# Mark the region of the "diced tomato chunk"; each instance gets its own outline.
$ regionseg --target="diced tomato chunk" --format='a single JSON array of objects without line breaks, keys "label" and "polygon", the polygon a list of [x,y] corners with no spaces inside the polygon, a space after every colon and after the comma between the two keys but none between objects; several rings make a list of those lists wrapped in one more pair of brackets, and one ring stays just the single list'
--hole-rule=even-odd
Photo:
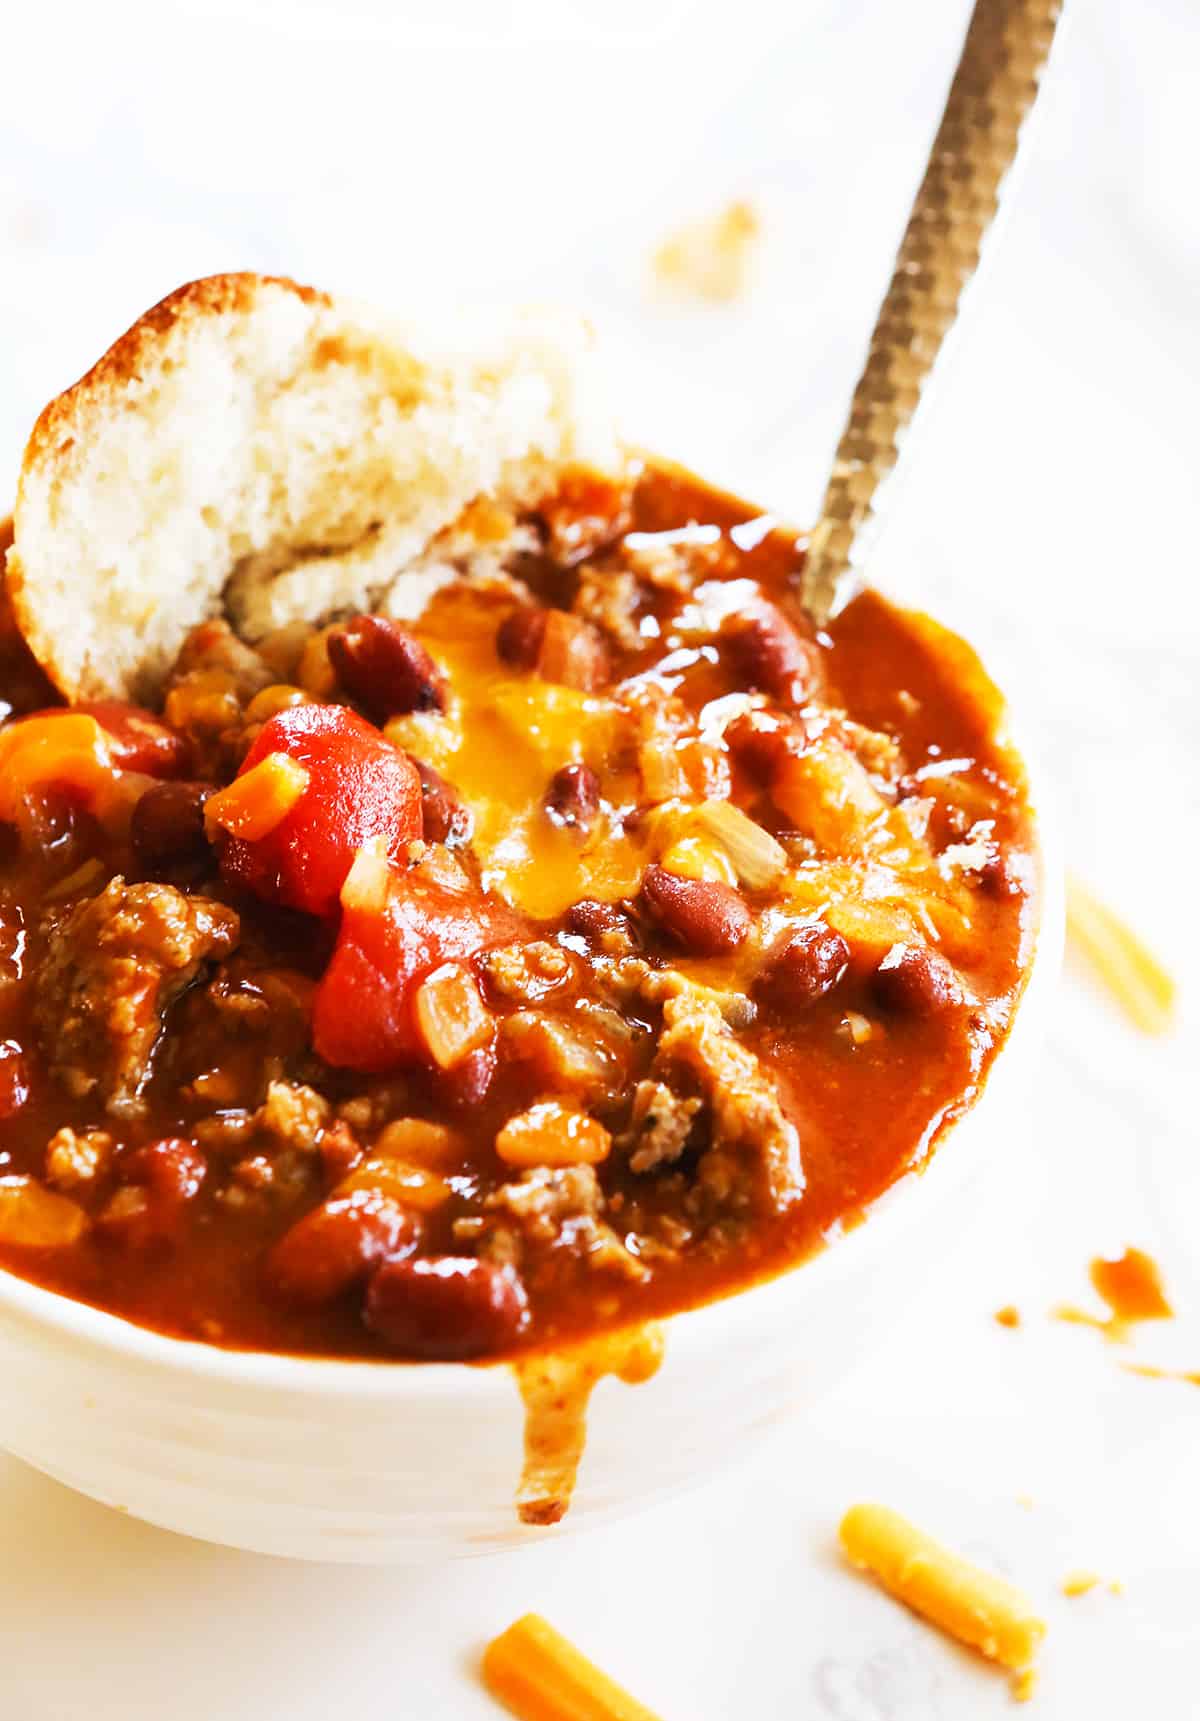
[{"label": "diced tomato chunk", "polygon": [[71,709],[93,716],[109,738],[112,761],[118,768],[161,778],[179,776],[189,765],[189,748],[185,738],[139,706],[113,700],[81,703]]},{"label": "diced tomato chunk", "polygon": [[304,765],[310,778],[299,800],[272,830],[253,841],[227,836],[221,842],[222,876],[268,900],[324,916],[336,912],[339,892],[359,848],[373,838],[382,838],[388,854],[397,858],[407,843],[421,837],[421,789],[413,763],[360,716],[342,706],[311,704],[283,710],[263,725],[238,774],[244,775],[272,753],[282,753]]},{"label": "diced tomato chunk", "polygon": [[382,913],[346,908],[333,956],[316,992],[312,1016],[314,1049],[329,1064],[365,1072],[383,1072],[424,1058],[413,1004],[420,981],[443,962],[465,962],[480,952],[521,935],[521,921],[501,901],[479,894],[456,894],[410,874],[396,880]]}]

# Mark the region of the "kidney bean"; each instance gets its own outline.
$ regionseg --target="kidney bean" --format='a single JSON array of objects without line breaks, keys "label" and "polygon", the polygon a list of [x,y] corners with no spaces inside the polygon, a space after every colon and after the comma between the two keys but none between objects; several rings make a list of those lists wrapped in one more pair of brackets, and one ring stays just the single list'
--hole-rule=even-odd
[{"label": "kidney bean", "polygon": [[628,940],[632,947],[638,943],[635,925],[629,913],[618,903],[585,898],[571,906],[567,912],[566,923],[570,931],[591,941],[599,941],[610,935],[617,935]]},{"label": "kidney bean", "polygon": [[329,657],[341,685],[380,723],[395,715],[417,711],[443,711],[445,704],[445,677],[413,632],[391,619],[372,615],[360,615],[330,632],[325,640]]},{"label": "kidney bean", "polygon": [[532,669],[537,663],[546,627],[547,611],[532,604],[520,604],[503,619],[497,631],[496,648],[501,659],[514,667]]},{"label": "kidney bean", "polygon": [[794,707],[804,704],[812,695],[820,680],[820,661],[815,643],[805,639],[780,608],[764,601],[748,614],[734,618],[722,629],[722,637],[737,672],[749,685],[760,689],[783,704]]},{"label": "kidney bean", "polygon": [[546,798],[546,811],[552,823],[584,834],[594,821],[599,810],[600,798],[600,784],[596,774],[587,764],[575,763],[564,766],[553,775]]},{"label": "kidney bean", "polygon": [[452,1069],[435,1072],[433,1079],[433,1086],[439,1101],[456,1113],[472,1112],[481,1105],[489,1090],[497,1069],[497,1057],[494,1045],[490,1044],[477,1048]]},{"label": "kidney bean", "polygon": [[594,692],[606,684],[611,672],[610,656],[603,635],[587,619],[559,610],[547,611],[537,661],[537,673],[545,680],[586,692]]},{"label": "kidney bean", "polygon": [[872,981],[874,995],[883,1007],[896,1013],[923,1016],[937,1015],[964,1002],[963,990],[955,970],[942,954],[924,945],[897,944],[890,949],[879,964]]},{"label": "kidney bean", "polygon": [[546,533],[548,549],[554,560],[567,566],[592,553],[628,529],[630,518],[630,490],[626,483],[581,468],[564,474],[552,498],[540,505],[539,516]]},{"label": "kidney bean", "polygon": [[325,1178],[329,1185],[335,1184],[350,1173],[364,1156],[364,1148],[348,1123],[340,1118],[322,1130],[318,1144],[318,1149]]},{"label": "kidney bean", "polygon": [[163,1202],[178,1207],[198,1193],[207,1171],[206,1156],[190,1141],[178,1138],[164,1138],[135,1150],[124,1163],[124,1181],[142,1185]]},{"label": "kidney bean", "polygon": [[190,748],[185,738],[143,709],[120,701],[112,700],[81,703],[72,709],[92,715],[108,735],[113,756],[118,768],[163,778],[174,776],[187,767]]},{"label": "kidney bean", "polygon": [[146,870],[204,860],[212,854],[205,832],[204,807],[213,790],[205,783],[180,781],[156,783],[142,795],[134,807],[131,819],[130,836],[135,855]]},{"label": "kidney bean", "polygon": [[474,827],[473,814],[458,798],[450,784],[432,767],[409,754],[420,780],[424,837],[427,841],[441,843],[451,848],[462,846],[471,840]]},{"label": "kidney bean", "polygon": [[804,1009],[833,989],[844,975],[850,959],[850,948],[844,937],[832,927],[816,922],[785,931],[768,952],[766,964],[755,982],[755,994],[773,1007],[790,1012]]},{"label": "kidney bean", "polygon": [[26,799],[26,814],[33,841],[40,850],[55,857],[67,872],[89,853],[95,853],[100,835],[99,823],[77,797],[77,793],[65,784],[49,783],[32,788]]},{"label": "kidney bean", "polygon": [[0,1120],[10,1118],[24,1106],[30,1097],[30,1087],[26,1062],[22,1048],[16,1040],[6,1039],[0,1042]]},{"label": "kidney bean", "polygon": [[646,907],[663,928],[695,954],[715,956],[738,948],[748,935],[752,924],[752,915],[744,900],[733,887],[717,880],[699,880],[679,876],[658,865],[650,865],[643,876],[641,898]]},{"label": "kidney bean", "polygon": [[386,1262],[372,1277],[366,1296],[365,1319],[372,1331],[403,1355],[430,1360],[463,1360],[501,1351],[513,1343],[528,1322],[528,1306],[523,1286],[512,1269],[474,1258],[442,1256]]},{"label": "kidney bean", "polygon": [[199,1148],[183,1138],[164,1138],[144,1146],[119,1159],[116,1168],[121,1185],[98,1217],[97,1225],[105,1235],[137,1251],[172,1242],[179,1228],[187,1205],[198,1195],[207,1172],[207,1160]]},{"label": "kidney bean", "polygon": [[297,1221],[274,1246],[265,1260],[264,1273],[268,1290],[281,1301],[299,1307],[317,1307],[332,1301],[363,1279],[378,1264],[410,1254],[420,1240],[419,1220],[391,1197],[376,1189],[362,1188],[329,1199]]},{"label": "kidney bean", "polygon": [[1002,851],[997,851],[979,870],[976,876],[976,885],[981,893],[992,898],[1003,899],[1020,894],[1022,886],[1018,868],[1013,865],[1010,857]]},{"label": "kidney bean", "polygon": [[799,737],[796,724],[769,711],[752,710],[740,714],[726,729],[724,735],[725,742],[738,761],[759,780],[769,780],[789,756],[797,750]]}]

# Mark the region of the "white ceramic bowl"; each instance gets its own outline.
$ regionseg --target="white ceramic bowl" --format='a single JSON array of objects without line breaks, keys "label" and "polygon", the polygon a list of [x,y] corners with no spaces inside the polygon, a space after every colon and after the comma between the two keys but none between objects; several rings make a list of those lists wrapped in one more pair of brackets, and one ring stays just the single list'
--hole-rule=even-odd
[{"label": "white ceramic bowl", "polygon": [[979,1178],[989,1163],[998,1165],[1022,1123],[1062,950],[1062,899],[1059,860],[1040,815],[1043,881],[1037,951],[1024,999],[978,1104],[947,1134],[924,1173],[903,1178],[876,1206],[868,1221],[806,1264],[768,1283],[667,1321],[665,1359],[655,1378],[633,1387],[602,1379],[592,1399],[586,1448],[571,1511],[553,1531],[519,1525],[513,1503],[522,1460],[523,1410],[511,1368],[324,1361],[232,1352],[165,1337],[0,1272],[0,1445],[79,1491],[165,1527],[245,1549],[320,1560],[380,1562],[485,1552],[548,1534],[560,1535],[656,1501],[712,1473],[746,1450],[757,1431],[827,1387],[904,1314],[905,1295],[932,1271],[945,1242],[977,1203]]}]

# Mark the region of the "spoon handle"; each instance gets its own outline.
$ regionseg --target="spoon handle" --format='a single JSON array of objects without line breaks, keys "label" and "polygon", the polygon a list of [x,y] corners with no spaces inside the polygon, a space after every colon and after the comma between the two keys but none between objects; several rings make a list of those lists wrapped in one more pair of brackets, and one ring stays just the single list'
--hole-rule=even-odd
[{"label": "spoon handle", "polygon": [[1001,182],[1016,153],[1021,125],[1036,96],[1039,78],[1053,38],[1062,0],[977,0],[922,184],[917,194],[833,464],[818,523],[812,533],[799,588],[805,609],[819,627],[838,611],[860,585],[861,529],[873,512],[878,485],[896,463],[899,441],[918,405],[924,381],[957,314],[961,292],[976,268],[982,241],[996,210]]}]

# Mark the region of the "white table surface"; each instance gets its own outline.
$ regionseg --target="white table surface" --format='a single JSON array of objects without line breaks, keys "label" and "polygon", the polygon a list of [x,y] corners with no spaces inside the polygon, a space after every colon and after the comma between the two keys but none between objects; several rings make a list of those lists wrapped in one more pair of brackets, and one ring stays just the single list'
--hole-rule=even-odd
[{"label": "white table surface", "polygon": [[[494,1715],[470,1673],[481,1639],[529,1607],[541,1609],[666,1717],[942,1721],[1007,1713],[1008,1687],[841,1568],[831,1544],[838,1515],[855,1497],[883,1498],[1015,1578],[1045,1607],[1051,1626],[1034,1714],[1050,1719],[1200,1716],[1200,1391],[1131,1377],[1098,1335],[1047,1318],[1059,1299],[1085,1300],[1088,1258],[1136,1242],[1160,1258],[1181,1316],[1137,1342],[1137,1357],[1200,1368],[1200,1156],[1195,1114],[1197,924],[1191,901],[1200,828],[1196,397],[1200,385],[1197,16],[1192,0],[1067,0],[1074,15],[1010,217],[977,290],[877,559],[882,581],[965,626],[1010,688],[1056,785],[1072,863],[1157,943],[1185,985],[1180,1031],[1166,1044],[1140,1041],[1078,977],[1067,976],[1041,1080],[1041,1120],[968,1244],[949,1242],[930,1295],[888,1356],[866,1359],[840,1390],[741,1467],[653,1514],[601,1533],[450,1569],[365,1571],[291,1565],[186,1542],[85,1502],[13,1461],[0,1458],[0,1721],[310,1721]],[[0,167],[0,467],[12,475],[33,413],[144,306],[187,277],[225,267],[270,267],[384,300],[543,298],[584,303],[602,328],[631,431],[802,520],[811,512],[967,13],[962,1],[815,0],[794,7],[610,0],[603,14],[544,1],[397,10],[375,1],[193,4],[42,8],[9,25]],[[717,311],[665,309],[645,293],[644,255],[670,225],[744,193],[759,202],[767,227],[758,284],[743,304]],[[1081,1565],[1122,1581],[1124,1594],[1061,1598],[1061,1577]],[[990,1318],[1009,1301],[1025,1316],[1015,1333]]]}]

